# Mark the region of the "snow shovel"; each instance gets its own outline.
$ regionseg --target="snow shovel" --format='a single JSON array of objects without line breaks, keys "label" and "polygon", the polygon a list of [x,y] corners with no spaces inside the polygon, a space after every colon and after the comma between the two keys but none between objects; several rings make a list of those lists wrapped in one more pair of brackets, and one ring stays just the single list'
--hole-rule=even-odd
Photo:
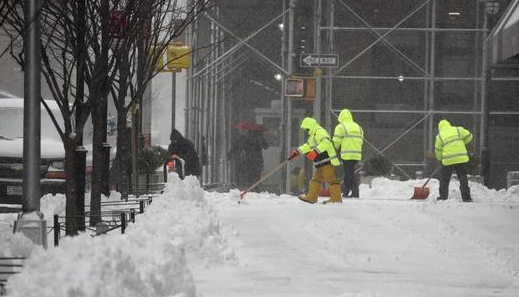
[{"label": "snow shovel", "polygon": [[435,169],[433,172],[422,186],[423,187],[414,187],[414,191],[413,196],[409,199],[427,199],[429,195],[430,191],[431,190],[427,187],[426,186],[431,179],[437,172],[441,167],[441,164],[439,164]]},{"label": "snow shovel", "polygon": [[262,177],[256,182],[245,190],[240,193],[240,198],[243,199],[246,193],[247,193],[253,189],[269,177],[285,166],[290,160],[287,159],[278,165],[273,169]]}]

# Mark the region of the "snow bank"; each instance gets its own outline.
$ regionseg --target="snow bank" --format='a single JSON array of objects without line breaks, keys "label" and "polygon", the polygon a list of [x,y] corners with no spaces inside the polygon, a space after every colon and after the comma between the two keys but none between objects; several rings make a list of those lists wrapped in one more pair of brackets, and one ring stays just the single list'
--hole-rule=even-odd
[{"label": "snow bank", "polygon": [[[412,197],[415,187],[421,187],[426,181],[426,179],[416,179],[404,181],[397,181],[382,177],[378,177],[371,180],[371,185],[367,184],[360,184],[360,200],[364,199],[379,200],[408,200]],[[519,202],[519,185],[506,189],[499,190],[489,189],[480,183],[469,181],[469,185],[474,202],[486,203],[501,202]],[[247,201],[257,199],[274,199],[280,202],[294,197],[289,195],[278,195],[266,192],[257,193],[253,192],[246,193],[245,198],[240,200],[239,191],[235,189],[230,191],[229,195],[225,195],[230,199],[221,199],[221,195],[217,195],[219,198],[218,205],[233,204],[237,204],[238,200],[242,204],[247,204]],[[458,201],[462,202],[459,186],[459,181],[452,179],[449,185],[449,200],[438,203],[453,203]],[[430,191],[428,202],[436,202],[436,199],[439,195],[439,181],[436,179],[431,179],[427,185]],[[208,193],[211,198],[213,194]]]},{"label": "snow bank", "polygon": [[[425,183],[426,179],[402,181],[395,181],[382,177],[372,179],[371,187],[366,184],[360,184],[360,194],[361,198],[368,199],[401,200],[407,200],[413,195],[414,187],[421,187]],[[489,189],[480,183],[469,181],[469,185],[474,202],[488,203],[495,202],[519,202],[519,186],[514,186],[507,190],[503,189],[498,191],[493,189]],[[455,180],[451,180],[449,187],[449,200],[452,201],[462,201],[459,186],[459,181]],[[429,201],[435,201],[439,194],[439,181],[436,179],[431,179],[427,186],[430,190]],[[444,201],[448,203],[449,201]]]},{"label": "snow bank", "polygon": [[[127,297],[156,296],[196,296],[196,291],[190,268],[190,261],[201,261],[205,264],[230,260],[234,259],[234,252],[219,235],[219,224],[212,210],[206,203],[203,191],[195,178],[189,177],[181,182],[176,175],[171,175],[164,194],[154,199],[152,204],[146,208],[145,213],[137,216],[136,223],[128,226],[126,234],[122,235],[117,230],[104,236],[92,237],[87,234],[62,239],[58,248],[51,247],[46,251],[40,248],[33,248],[21,274],[12,276],[7,283],[7,289],[10,297],[58,297],[62,296],[101,297],[123,296]],[[64,197],[52,196],[45,197],[42,209],[47,218],[54,213],[62,213],[64,209]],[[2,248],[11,252],[23,249],[30,245],[25,238],[18,234],[10,234],[8,242],[2,241]],[[2,239],[8,234],[1,230]]]},{"label": "snow bank", "polygon": [[[21,234],[14,234],[12,233],[14,222],[17,218],[17,214],[10,213],[8,214],[0,214],[0,234],[2,239],[0,242],[0,256],[19,256],[28,257],[33,250],[34,249],[39,247],[32,244],[30,240]],[[47,227],[52,223],[52,218],[54,214],[65,215],[65,196],[61,194],[56,195],[48,194],[42,197],[40,201],[40,209],[47,221]],[[51,232],[48,236],[48,242],[53,243],[53,235]]]}]

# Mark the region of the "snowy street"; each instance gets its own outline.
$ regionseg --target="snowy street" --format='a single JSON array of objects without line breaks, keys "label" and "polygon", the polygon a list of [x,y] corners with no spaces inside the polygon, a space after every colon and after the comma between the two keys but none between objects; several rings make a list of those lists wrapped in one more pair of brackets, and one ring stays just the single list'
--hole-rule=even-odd
[{"label": "snowy street", "polygon": [[[116,296],[203,297],[246,296],[431,297],[441,296],[514,297],[519,296],[519,243],[517,219],[519,212],[519,187],[499,191],[489,190],[478,184],[470,183],[475,203],[461,203],[456,182],[451,187],[451,199],[444,202],[408,200],[412,186],[423,182],[414,180],[404,182],[376,179],[371,187],[361,185],[361,198],[344,200],[343,204],[328,205],[303,203],[293,196],[251,192],[239,203],[239,191],[233,190],[229,193],[204,192],[191,177],[182,182],[175,177],[162,196],[158,197],[123,235],[116,231],[94,239],[88,234],[62,239],[59,247],[49,246],[47,252],[33,245],[20,234],[12,234],[10,228],[15,215],[0,215],[0,235],[7,240],[0,241],[0,256],[27,256],[22,273],[12,276],[7,283],[8,295],[21,297]],[[47,218],[53,213],[64,213],[63,196],[48,196],[42,198],[42,208]],[[437,181],[433,181],[431,197],[437,193]],[[106,199],[119,199],[115,193]]]},{"label": "snowy street", "polygon": [[221,267],[216,274],[213,269],[197,269],[194,274],[198,289],[206,296],[517,296],[519,292],[518,280],[516,275],[519,270],[519,245],[517,220],[518,210],[507,205],[455,204],[451,203],[433,204],[428,202],[406,201],[347,200],[341,205],[307,205],[294,198],[271,199],[260,197],[250,199],[247,204],[218,206],[222,223],[232,225],[237,235],[234,243],[240,263],[239,267]]}]

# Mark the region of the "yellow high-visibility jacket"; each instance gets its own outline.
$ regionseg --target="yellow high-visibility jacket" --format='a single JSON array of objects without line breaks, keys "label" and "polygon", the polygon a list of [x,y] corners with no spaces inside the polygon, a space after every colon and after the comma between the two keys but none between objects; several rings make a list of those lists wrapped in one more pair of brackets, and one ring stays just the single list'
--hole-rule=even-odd
[{"label": "yellow high-visibility jacket", "polygon": [[314,161],[314,166],[319,167],[329,162],[335,166],[339,166],[340,162],[337,155],[329,134],[324,128],[319,125],[315,119],[308,117],[306,117],[301,124],[302,129],[308,130],[308,138],[307,142],[302,145],[298,147],[298,151],[302,154],[306,154],[313,150],[315,150],[318,154]]},{"label": "yellow high-visibility jacket", "polygon": [[340,113],[338,119],[339,122],[334,131],[333,140],[334,145],[343,160],[361,160],[362,156],[362,150],[364,135],[362,128],[354,121],[351,112],[347,109],[343,109]]},{"label": "yellow high-visibility jacket", "polygon": [[446,120],[441,120],[438,124],[438,128],[439,132],[435,140],[435,153],[437,160],[441,161],[443,165],[447,166],[448,165],[466,163],[470,160],[467,152],[466,145],[472,140],[473,136],[469,131],[462,127],[451,126],[451,124]]}]

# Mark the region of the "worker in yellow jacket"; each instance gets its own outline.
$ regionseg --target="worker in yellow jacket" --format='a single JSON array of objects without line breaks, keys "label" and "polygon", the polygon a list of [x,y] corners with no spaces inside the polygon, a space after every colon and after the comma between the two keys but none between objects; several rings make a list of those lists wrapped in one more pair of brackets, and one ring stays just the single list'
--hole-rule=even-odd
[{"label": "worker in yellow jacket", "polygon": [[437,200],[446,200],[448,197],[450,179],[453,171],[455,169],[460,183],[460,189],[463,202],[472,202],[470,193],[470,189],[468,185],[466,163],[469,163],[469,157],[466,146],[473,138],[472,134],[466,129],[462,127],[451,126],[451,125],[447,120],[443,119],[438,124],[438,128],[439,132],[435,140],[435,153],[436,157],[442,164],[442,168],[440,180],[440,195]]},{"label": "worker in yellow jacket", "polygon": [[340,113],[338,119],[338,123],[335,128],[333,138],[334,145],[342,160],[344,171],[343,187],[342,192],[343,197],[359,198],[359,185],[355,178],[355,167],[362,157],[362,149],[364,138],[364,134],[362,128],[357,123],[353,121],[353,117],[349,109],[343,109]]},{"label": "worker in yellow jacket", "polygon": [[307,194],[297,196],[301,200],[310,203],[316,203],[321,187],[321,183],[329,183],[329,187],[330,199],[322,203],[342,203],[340,184],[335,174],[335,166],[339,166],[340,162],[337,155],[329,134],[324,128],[320,126],[316,120],[310,117],[303,118],[300,128],[308,131],[308,141],[291,152],[289,160],[296,158],[303,153],[309,160],[313,162],[316,169],[314,172]]}]

